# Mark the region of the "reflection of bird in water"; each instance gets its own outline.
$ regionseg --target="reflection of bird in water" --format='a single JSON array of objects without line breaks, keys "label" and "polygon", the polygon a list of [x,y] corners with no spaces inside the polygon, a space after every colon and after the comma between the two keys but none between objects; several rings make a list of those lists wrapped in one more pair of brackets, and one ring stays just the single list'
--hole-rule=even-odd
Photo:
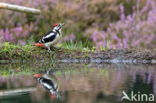
[{"label": "reflection of bird in water", "polygon": [[58,90],[59,89],[58,85],[56,81],[57,80],[55,76],[53,74],[51,75],[50,76],[48,71],[46,74],[34,74],[34,76],[41,85],[49,91],[52,98],[54,99],[59,97]]}]

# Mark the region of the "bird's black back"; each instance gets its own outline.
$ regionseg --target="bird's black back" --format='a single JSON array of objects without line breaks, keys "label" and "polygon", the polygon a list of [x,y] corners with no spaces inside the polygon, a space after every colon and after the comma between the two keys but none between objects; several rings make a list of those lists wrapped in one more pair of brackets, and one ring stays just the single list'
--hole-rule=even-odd
[{"label": "bird's black back", "polygon": [[[45,77],[42,81],[42,83],[46,83],[52,87],[54,89],[55,89],[54,84],[50,79],[45,79]],[[43,85],[45,88],[49,90],[50,89],[52,88],[48,88]]]},{"label": "bird's black back", "polygon": [[[45,43],[53,41],[55,39],[57,32],[51,31],[50,31],[46,33],[45,36],[42,37],[39,42],[41,43]],[[48,37],[48,35],[51,35],[49,34],[54,34],[52,35]]]}]

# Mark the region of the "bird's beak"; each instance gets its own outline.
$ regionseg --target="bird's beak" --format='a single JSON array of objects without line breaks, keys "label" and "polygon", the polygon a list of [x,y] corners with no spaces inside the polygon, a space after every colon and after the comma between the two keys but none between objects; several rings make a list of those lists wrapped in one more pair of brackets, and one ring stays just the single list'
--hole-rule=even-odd
[{"label": "bird's beak", "polygon": [[66,24],[64,23],[61,24],[62,26]]},{"label": "bird's beak", "polygon": [[66,23],[62,23],[61,25],[60,23],[60,28],[62,28],[65,24]]}]

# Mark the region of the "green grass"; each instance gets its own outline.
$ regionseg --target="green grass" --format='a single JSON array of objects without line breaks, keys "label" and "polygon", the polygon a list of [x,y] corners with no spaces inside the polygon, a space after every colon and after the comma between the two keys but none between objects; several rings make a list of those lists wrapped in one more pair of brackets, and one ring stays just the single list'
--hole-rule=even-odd
[{"label": "green grass", "polygon": [[70,50],[78,50],[84,52],[95,51],[96,50],[95,47],[90,48],[87,46],[83,46],[85,45],[81,42],[74,42],[70,41],[65,43],[59,44],[57,45],[58,47]]},{"label": "green grass", "polygon": [[[7,43],[1,44],[0,45],[0,64],[2,60],[2,62],[6,62],[3,60],[14,61],[12,62],[17,62],[25,60],[37,61],[41,60],[45,60],[49,61],[58,59],[62,58],[63,59],[67,57],[70,58],[78,58],[87,57],[89,52],[95,52],[96,50],[96,48],[95,47],[91,47],[87,46],[87,42],[86,44],[84,44],[81,42],[74,42],[70,41],[65,43],[59,44],[57,48],[53,48],[52,51],[53,52],[48,52],[48,50],[44,48],[35,47],[35,46],[27,44],[28,45],[24,45],[24,46],[11,43],[5,42]],[[104,48],[100,50],[107,50]],[[76,53],[80,52],[79,53],[79,54]]]},{"label": "green grass", "polygon": [[[88,48],[84,48],[82,42],[78,43],[75,43],[75,44],[71,42],[62,44],[60,44],[58,48],[53,50],[51,51],[53,52],[48,52],[48,50],[43,48],[39,48],[32,45],[23,45],[25,46],[18,45],[14,45],[16,44],[6,42],[6,43],[0,45],[0,60],[11,60],[9,59],[14,60],[31,60],[35,59],[33,60],[45,59],[43,60],[48,59],[53,59],[57,56],[55,55],[61,55],[59,54],[66,55],[70,55],[71,52],[75,53],[73,52],[76,52],[71,50],[86,51],[90,51],[90,49]],[[58,51],[61,50],[61,52]]]},{"label": "green grass", "polygon": [[1,47],[0,53],[8,52],[9,53],[15,52],[17,50],[23,50],[21,51],[28,53],[26,52],[30,53],[34,48],[34,46],[30,45],[20,46],[22,45],[17,45],[6,42],[6,43],[3,44],[5,45],[0,45],[0,49]]},{"label": "green grass", "polygon": [[[18,45],[14,44],[6,42],[6,43],[0,45],[0,60],[17,59],[17,60],[24,59],[22,60],[27,59],[31,59],[38,56],[43,56],[40,54],[48,54],[46,50],[45,49],[41,50],[41,48],[38,48],[32,45],[24,45],[26,46]],[[53,54],[55,53],[50,53]]]}]

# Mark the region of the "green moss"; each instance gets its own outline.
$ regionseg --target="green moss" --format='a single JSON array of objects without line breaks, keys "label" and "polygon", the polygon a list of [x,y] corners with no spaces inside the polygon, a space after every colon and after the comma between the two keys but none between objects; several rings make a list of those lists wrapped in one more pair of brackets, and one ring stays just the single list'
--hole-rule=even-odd
[{"label": "green moss", "polygon": [[89,46],[85,47],[87,46],[82,43],[84,42],[78,42],[68,41],[70,42],[63,43],[58,45],[58,47],[59,47],[70,50],[77,50],[83,52],[88,52],[93,50],[93,46],[92,48],[87,47]]},{"label": "green moss", "polygon": [[[84,58],[85,56],[88,57],[88,52],[92,51],[92,52],[96,50],[94,48],[90,49],[88,48],[84,48],[82,42],[78,42],[76,43],[70,42],[58,45],[58,48],[53,48],[51,53],[47,49],[43,48],[39,48],[32,45],[28,45],[20,46],[22,45],[17,45],[10,43],[6,42],[6,43],[0,45],[0,60],[7,60],[16,61],[16,59],[18,63],[18,61],[29,60],[53,60],[58,57],[60,58],[65,57],[69,57],[74,58],[72,57],[79,58],[83,56]],[[78,53],[82,54],[80,55],[76,54]]]},{"label": "green moss", "polygon": [[0,63],[4,62],[4,60],[7,60],[13,62],[23,62],[24,60],[29,61],[38,61],[42,62],[42,60],[44,60],[48,62],[50,62],[61,59],[71,59],[86,58],[90,56],[88,55],[92,52],[95,52],[95,48],[84,48],[82,42],[72,43],[74,42],[64,43],[57,46],[59,47],[55,48],[51,48],[52,51],[50,52],[45,48],[39,48],[32,45],[28,45],[20,46],[22,45],[17,45],[10,43],[6,42],[6,43],[0,45]]},{"label": "green moss", "polygon": [[42,55],[40,54],[45,54],[49,55],[50,53],[48,54],[46,49],[44,49],[38,48],[32,45],[27,45],[23,46],[19,45],[15,45],[7,42],[2,45],[0,45],[0,58],[1,60],[6,59],[10,59],[8,60],[13,59],[29,59],[27,58],[31,59],[29,58],[33,59],[32,58],[40,56],[41,57]]}]

